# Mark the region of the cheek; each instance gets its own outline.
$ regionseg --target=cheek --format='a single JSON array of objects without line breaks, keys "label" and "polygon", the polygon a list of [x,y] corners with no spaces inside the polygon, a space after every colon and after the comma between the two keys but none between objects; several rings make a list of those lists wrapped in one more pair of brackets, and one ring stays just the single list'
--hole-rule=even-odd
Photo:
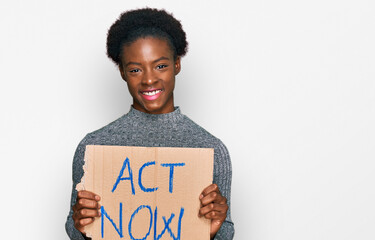
[{"label": "cheek", "polygon": [[168,73],[164,78],[165,80],[165,85],[169,87],[169,88],[173,88],[175,84],[175,74],[174,76],[173,72]]},{"label": "cheek", "polygon": [[169,83],[169,86],[173,92],[175,86],[175,82],[174,75],[173,76]]},{"label": "cheek", "polygon": [[135,81],[131,81],[129,78],[127,81],[128,91],[129,89],[129,91],[132,95],[136,93],[137,91],[137,85],[133,82]]},{"label": "cheek", "polygon": [[171,80],[169,84],[169,87],[171,88],[172,92],[175,86],[175,80]]}]

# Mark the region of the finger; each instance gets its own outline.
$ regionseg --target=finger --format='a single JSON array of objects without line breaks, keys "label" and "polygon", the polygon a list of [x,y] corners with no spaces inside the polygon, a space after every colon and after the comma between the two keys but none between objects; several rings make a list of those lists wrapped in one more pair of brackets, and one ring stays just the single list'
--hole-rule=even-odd
[{"label": "finger", "polygon": [[94,218],[85,218],[83,219],[77,220],[75,223],[75,228],[81,232],[83,232],[83,228],[88,225],[92,223],[94,220]]},{"label": "finger", "polygon": [[226,198],[221,195],[220,193],[216,192],[212,192],[200,199],[202,206],[204,206],[212,202],[223,204],[227,203],[226,202]]},{"label": "finger", "polygon": [[76,205],[76,210],[78,210],[84,208],[95,209],[99,209],[101,207],[99,203],[97,201],[89,199],[79,199]]},{"label": "finger", "polygon": [[200,208],[199,212],[199,216],[203,216],[207,214],[212,211],[220,212],[222,213],[226,213],[228,209],[228,206],[225,204],[224,204],[211,203],[207,205],[201,208]]},{"label": "finger", "polygon": [[73,215],[73,218],[78,220],[79,219],[98,217],[102,214],[100,212],[99,210],[87,209],[86,208],[75,212]]},{"label": "finger", "polygon": [[217,184],[212,184],[210,185],[203,190],[200,196],[200,199],[212,192],[220,192],[218,187]]},{"label": "finger", "polygon": [[220,220],[216,220],[214,218],[211,222],[210,234],[211,238],[212,240],[213,238],[219,230],[225,219]]},{"label": "finger", "polygon": [[79,199],[75,205],[73,207],[73,211],[76,212],[82,209],[99,209],[101,207],[99,203],[93,200],[83,199]]},{"label": "finger", "polygon": [[220,222],[224,221],[226,217],[226,213],[219,212],[215,211],[212,211],[208,213],[203,216],[207,219],[218,220],[220,220]]},{"label": "finger", "polygon": [[87,199],[91,199],[96,201],[100,201],[100,196],[96,194],[89,191],[83,190],[78,192],[77,197],[79,199],[83,198]]}]

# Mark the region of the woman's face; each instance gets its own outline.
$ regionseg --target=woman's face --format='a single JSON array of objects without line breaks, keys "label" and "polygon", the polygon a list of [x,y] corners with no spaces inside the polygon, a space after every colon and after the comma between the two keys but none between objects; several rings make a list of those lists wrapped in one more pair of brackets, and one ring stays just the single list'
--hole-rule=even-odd
[{"label": "woman's face", "polygon": [[133,98],[133,107],[138,110],[146,113],[159,114],[168,113],[174,111],[173,91],[175,84],[175,76],[180,72],[180,56],[175,61],[173,57],[173,52],[166,41],[158,38],[150,37],[136,39],[138,40],[123,47],[122,63],[119,67],[122,78],[127,82],[129,91]]}]

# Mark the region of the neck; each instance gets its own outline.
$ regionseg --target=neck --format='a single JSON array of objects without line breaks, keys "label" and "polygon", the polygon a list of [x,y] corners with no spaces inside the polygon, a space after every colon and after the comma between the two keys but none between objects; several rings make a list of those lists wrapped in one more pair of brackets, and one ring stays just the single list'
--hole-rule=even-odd
[{"label": "neck", "polygon": [[151,114],[141,111],[138,110],[132,106],[128,115],[134,117],[136,120],[137,124],[145,125],[152,124],[156,121],[160,123],[157,124],[160,124],[169,123],[177,121],[182,118],[183,118],[183,116],[180,111],[179,107],[175,107],[173,111],[168,113],[160,114]]}]

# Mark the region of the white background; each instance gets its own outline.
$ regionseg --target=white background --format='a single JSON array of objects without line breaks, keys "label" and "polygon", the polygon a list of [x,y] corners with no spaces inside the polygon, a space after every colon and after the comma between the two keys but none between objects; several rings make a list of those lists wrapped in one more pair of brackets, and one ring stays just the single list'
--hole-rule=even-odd
[{"label": "white background", "polygon": [[235,239],[267,240],[334,239],[375,239],[375,163],[375,4],[373,0],[326,0],[304,1],[295,0],[235,1],[132,1],[98,1],[88,0],[42,1],[0,1],[0,43],[1,165],[0,169],[1,191],[1,239],[67,239],[64,226],[69,207],[71,187],[71,165],[75,148],[84,135],[107,124],[128,111],[131,101],[126,87],[115,66],[105,55],[106,31],[123,10],[147,6],[164,8],[181,20],[189,41],[189,51],[182,63],[183,68],[177,79],[176,102],[184,113],[223,141],[230,151],[233,167],[232,200],[232,216],[236,230]]}]

